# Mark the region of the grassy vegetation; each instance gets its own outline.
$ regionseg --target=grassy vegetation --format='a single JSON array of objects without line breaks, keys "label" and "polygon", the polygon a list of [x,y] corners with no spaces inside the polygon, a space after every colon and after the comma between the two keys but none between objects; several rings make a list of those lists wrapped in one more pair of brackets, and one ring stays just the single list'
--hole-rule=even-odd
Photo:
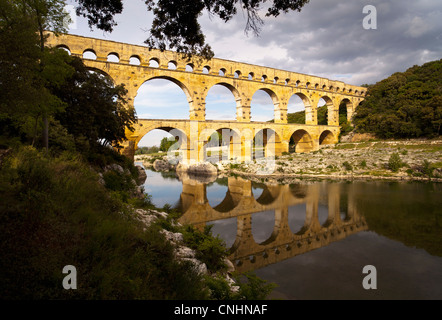
[{"label": "grassy vegetation", "polygon": [[[149,197],[133,198],[134,185],[132,179],[136,178],[132,165],[123,158],[119,163],[124,169],[125,174],[109,171],[103,174],[104,185],[100,184],[97,168],[93,168],[75,153],[65,152],[57,157],[51,157],[31,147],[22,147],[10,153],[2,162],[0,173],[0,192],[2,196],[0,207],[0,297],[4,299],[216,299],[220,294],[209,277],[198,274],[191,262],[184,262],[176,260],[173,246],[160,231],[164,229],[183,233],[185,244],[197,252],[197,258],[207,265],[210,272],[216,274],[225,271],[224,259],[227,253],[223,242],[218,238],[212,236],[210,228],[200,231],[188,226],[179,227],[173,222],[178,213],[169,208],[170,216],[147,228],[138,220],[133,208],[154,208]],[[78,290],[65,290],[62,286],[64,275],[62,271],[65,265],[73,265],[77,268]],[[239,284],[245,288],[261,286],[264,291],[268,284],[256,280]],[[241,289],[242,295],[236,298],[249,299],[255,296],[247,296],[248,289]]]},{"label": "grassy vegetation", "polygon": [[396,172],[402,167],[405,165],[402,161],[398,153],[394,152],[390,157],[387,165],[390,170],[394,172]]},{"label": "grassy vegetation", "polygon": [[351,171],[353,170],[353,166],[347,161],[344,161],[346,162],[342,162],[344,163],[342,164],[346,171]]},{"label": "grassy vegetation", "polygon": [[[143,226],[135,219],[134,214],[118,194],[127,188],[123,183],[116,184],[114,180],[112,193],[99,183],[97,173],[73,154],[66,153],[57,158],[49,158],[29,146],[16,152],[4,162],[0,172],[0,191],[2,195],[0,223],[0,242],[1,298],[6,299],[161,299],[207,298],[202,281],[189,265],[179,263],[173,259],[173,247],[161,236],[155,225],[143,232]],[[62,288],[62,270],[65,265],[75,265],[78,273],[78,289],[69,291]]]}]

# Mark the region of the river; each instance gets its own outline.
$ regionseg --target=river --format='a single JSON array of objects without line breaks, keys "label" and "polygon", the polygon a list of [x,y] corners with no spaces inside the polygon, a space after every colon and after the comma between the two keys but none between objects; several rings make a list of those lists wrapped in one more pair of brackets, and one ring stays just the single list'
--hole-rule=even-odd
[{"label": "river", "polygon": [[252,181],[238,177],[226,177],[215,179],[199,179],[186,176],[178,178],[175,173],[162,173],[146,170],[145,192],[152,196],[152,202],[159,208],[167,204],[183,212],[180,222],[194,225],[199,228],[211,223],[213,234],[223,239],[230,251],[229,258],[240,272],[253,271],[257,276],[278,285],[269,298],[296,300],[301,299],[442,299],[442,184],[420,182],[302,180],[290,183],[260,180]]}]

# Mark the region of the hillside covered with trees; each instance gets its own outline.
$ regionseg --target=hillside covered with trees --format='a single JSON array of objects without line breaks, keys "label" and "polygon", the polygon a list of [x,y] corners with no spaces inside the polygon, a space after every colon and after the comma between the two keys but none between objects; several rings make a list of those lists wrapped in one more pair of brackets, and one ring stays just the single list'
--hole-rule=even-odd
[{"label": "hillside covered with trees", "polygon": [[433,137],[441,135],[442,117],[442,60],[428,62],[421,66],[414,66],[403,72],[398,72],[383,80],[368,87],[366,99],[358,106],[354,118],[354,124],[358,133],[373,133],[380,138],[410,138]]},{"label": "hillside covered with trees", "polygon": [[[346,104],[344,103],[339,106],[339,123],[341,127],[341,135],[346,135],[354,129],[348,121],[347,118]],[[305,111],[298,111],[300,112],[288,113],[287,116],[287,122],[290,123],[301,124],[305,124]],[[327,104],[317,108],[317,115],[318,125],[327,125],[327,113],[328,111]]]}]

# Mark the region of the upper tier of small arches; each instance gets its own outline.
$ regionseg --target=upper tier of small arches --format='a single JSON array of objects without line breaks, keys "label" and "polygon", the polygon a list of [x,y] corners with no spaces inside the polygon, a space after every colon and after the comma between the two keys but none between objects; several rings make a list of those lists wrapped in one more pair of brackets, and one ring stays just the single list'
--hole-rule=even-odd
[{"label": "upper tier of small arches", "polygon": [[171,54],[165,54],[156,50],[144,50],[145,54],[136,54],[129,52],[122,54],[113,50],[98,52],[91,47],[73,53],[67,45],[61,44],[56,46],[84,59],[103,61],[110,63],[128,64],[136,66],[165,69],[204,74],[214,76],[229,77],[234,79],[254,81],[283,86],[340,93],[356,96],[364,96],[366,91],[356,86],[348,85],[339,81],[335,81],[324,78],[276,69],[229,61],[220,59],[213,59],[198,65],[184,58],[180,58],[178,54],[173,52],[176,58],[170,58]]}]

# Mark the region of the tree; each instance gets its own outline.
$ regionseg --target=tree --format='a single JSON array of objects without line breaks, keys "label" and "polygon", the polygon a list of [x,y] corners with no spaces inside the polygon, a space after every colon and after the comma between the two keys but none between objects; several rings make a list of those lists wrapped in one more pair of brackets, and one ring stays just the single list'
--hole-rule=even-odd
[{"label": "tree", "polygon": [[159,149],[160,151],[167,152],[171,147],[173,145],[177,142],[176,141],[173,137],[167,138],[168,137],[164,137],[161,141]]},{"label": "tree", "polygon": [[[63,0],[21,0],[22,11],[34,18],[40,37],[40,49],[43,53],[45,51],[44,40],[45,42],[44,30],[50,30],[56,32],[54,33],[66,32],[66,22],[68,19],[68,13],[63,10],[65,4]],[[48,120],[51,110],[44,107],[49,104],[40,105],[42,111],[43,123],[44,127],[43,136],[43,143],[45,148],[48,149],[49,147]],[[40,62],[40,69],[43,70],[45,63],[44,58]]]},{"label": "tree", "polygon": [[44,47],[45,36],[42,30],[48,28],[57,31],[63,31],[64,14],[62,5],[64,1],[48,0],[32,0],[14,1],[0,0],[0,40],[2,44],[0,51],[0,138],[0,143],[8,147],[13,139],[26,143],[36,144],[37,132],[43,132],[43,146],[47,149],[49,144],[48,123],[52,125],[51,132],[56,132],[51,137],[51,141],[61,142],[58,147],[71,145],[72,137],[78,147],[83,146],[118,144],[125,139],[125,129],[131,127],[135,120],[134,110],[124,108],[126,90],[121,86],[114,87],[112,81],[99,74],[90,72],[83,64],[81,59],[71,57],[61,49]]},{"label": "tree", "polygon": [[66,109],[62,112],[57,113],[55,117],[68,131],[74,138],[78,142],[86,140],[91,147],[99,144],[106,146],[120,143],[126,139],[125,132],[126,128],[133,129],[132,125],[136,122],[134,110],[124,106],[126,102],[124,98],[127,92],[123,85],[114,86],[111,79],[99,73],[90,71],[78,57],[70,57],[62,50],[56,49],[65,54],[69,61],[69,65],[76,71],[60,86],[56,86],[52,88],[52,92],[62,100],[66,105]]},{"label": "tree", "polygon": [[342,136],[346,135],[352,131],[354,129],[353,128],[348,120],[347,111],[347,105],[345,102],[341,102],[340,106],[339,107],[339,124],[341,128],[340,135]]},{"label": "tree", "polygon": [[[189,1],[175,0],[145,0],[147,10],[152,12],[154,16],[149,38],[145,42],[151,47],[163,50],[172,49],[190,55],[198,54],[209,60],[214,54],[210,46],[206,42],[198,20],[205,9],[211,16],[217,16],[226,23],[237,13],[239,8],[245,12],[246,17],[245,33],[252,32],[258,36],[263,21],[259,15],[262,6],[267,0],[193,0]],[[90,28],[94,26],[105,31],[111,31],[116,24],[113,16],[123,11],[123,0],[103,0],[99,1],[89,0],[76,0],[79,4],[76,13],[87,18]],[[267,10],[265,16],[271,16],[276,17],[282,13],[286,13],[292,10],[300,11],[310,0],[273,0]]]},{"label": "tree", "polygon": [[59,20],[55,16],[60,15],[54,12],[60,9],[58,5],[63,1],[50,1],[34,0],[12,1],[0,0],[0,40],[2,44],[0,51],[0,62],[1,66],[0,77],[0,96],[1,100],[0,111],[0,119],[4,120],[9,123],[9,127],[13,127],[24,134],[25,139],[32,136],[32,145],[36,140],[36,132],[44,126],[44,143],[46,147],[48,142],[47,133],[47,123],[50,116],[64,107],[63,103],[47,89],[48,82],[58,86],[73,71],[60,60],[61,56],[57,53],[44,47],[43,29],[50,28],[54,30],[62,30],[59,24]]}]

